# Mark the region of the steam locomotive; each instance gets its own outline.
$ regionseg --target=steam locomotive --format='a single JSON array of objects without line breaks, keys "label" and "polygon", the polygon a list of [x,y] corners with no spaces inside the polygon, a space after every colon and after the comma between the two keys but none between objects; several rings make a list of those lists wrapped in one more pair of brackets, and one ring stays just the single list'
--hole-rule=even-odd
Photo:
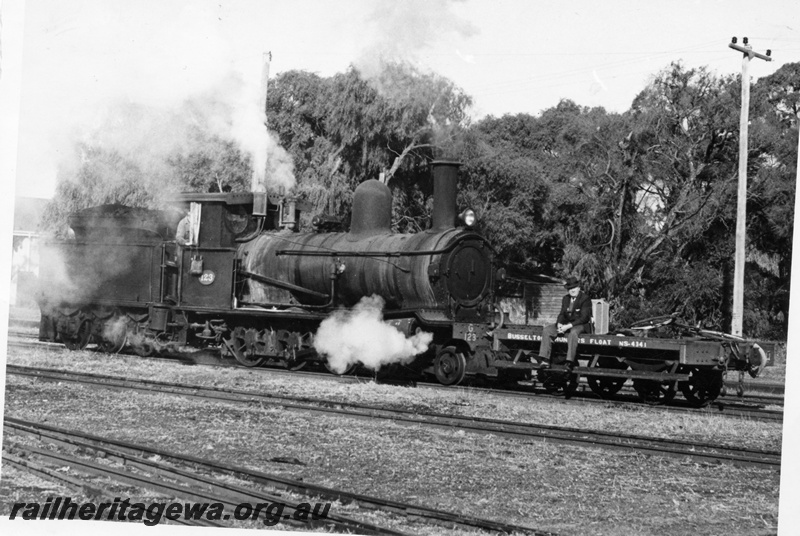
[{"label": "steam locomotive", "polygon": [[458,163],[437,160],[432,165],[434,200],[431,229],[413,234],[391,233],[391,192],[383,182],[368,179],[355,189],[350,227],[346,232],[334,218],[315,216],[310,231],[300,232],[298,226],[306,206],[295,197],[253,193],[185,193],[175,199],[176,205],[188,206],[188,241],[174,239],[180,214],[114,205],[95,207],[75,213],[69,221],[74,238],[49,244],[42,256],[40,279],[46,282],[41,301],[40,340],[61,341],[70,349],[82,349],[93,341],[106,352],[117,352],[126,344],[144,356],[187,346],[213,348],[249,367],[272,363],[296,370],[310,363],[328,364],[314,346],[315,334],[324,320],[374,294],[384,300],[383,320],[408,337],[421,332],[432,334],[430,346],[403,367],[417,373],[435,376],[443,385],[459,384],[467,375],[513,379],[538,379],[549,389],[572,393],[580,376],[586,376],[591,389],[604,398],[616,394],[629,379],[644,400],[655,404],[672,399],[679,387],[689,401],[702,406],[719,396],[726,370],[758,373],[769,358],[764,349],[748,341],[702,337],[669,339],[604,333],[602,325],[580,339],[579,366],[572,370],[541,366],[536,357],[542,326],[509,323],[497,297],[497,283],[504,277],[489,241],[475,230],[475,214],[469,210],[456,214]]}]

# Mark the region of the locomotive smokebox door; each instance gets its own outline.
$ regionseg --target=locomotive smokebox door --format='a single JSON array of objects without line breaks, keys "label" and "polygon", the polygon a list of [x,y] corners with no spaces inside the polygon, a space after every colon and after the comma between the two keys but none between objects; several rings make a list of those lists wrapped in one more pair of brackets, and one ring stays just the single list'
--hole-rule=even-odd
[{"label": "locomotive smokebox door", "polygon": [[483,243],[477,242],[467,242],[455,249],[447,261],[447,282],[452,297],[457,300],[462,307],[474,306],[481,300],[490,282],[491,266],[490,260],[483,250]]}]

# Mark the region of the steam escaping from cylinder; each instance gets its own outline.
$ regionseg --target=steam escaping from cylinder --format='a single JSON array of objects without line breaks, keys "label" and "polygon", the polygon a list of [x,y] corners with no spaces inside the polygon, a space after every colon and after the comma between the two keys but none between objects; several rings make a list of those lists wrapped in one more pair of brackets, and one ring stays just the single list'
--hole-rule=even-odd
[{"label": "steam escaping from cylinder", "polygon": [[430,333],[420,332],[408,337],[390,325],[383,322],[383,314],[384,300],[378,295],[363,298],[351,310],[339,311],[322,322],[315,336],[314,346],[318,353],[327,357],[329,366],[337,373],[344,373],[351,365],[360,364],[376,372],[382,365],[410,363],[416,355],[426,352],[434,336]]}]

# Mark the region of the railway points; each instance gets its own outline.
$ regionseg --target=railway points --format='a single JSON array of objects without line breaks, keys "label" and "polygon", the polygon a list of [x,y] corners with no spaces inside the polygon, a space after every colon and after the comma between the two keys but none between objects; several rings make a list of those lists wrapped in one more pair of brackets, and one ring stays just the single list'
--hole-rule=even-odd
[{"label": "railway points", "polygon": [[[68,464],[82,468],[90,473],[108,475],[112,478],[180,497],[188,497],[197,500],[225,502],[230,508],[241,502],[279,502],[295,509],[300,501],[287,499],[279,490],[284,490],[304,496],[354,503],[368,509],[379,509],[395,515],[422,520],[449,528],[466,527],[498,532],[540,536],[547,536],[551,534],[528,527],[499,522],[440,510],[416,504],[410,504],[313,484],[213,460],[180,454],[161,449],[69,430],[42,423],[35,423],[6,417],[3,424],[12,434],[32,437],[47,443],[53,443],[102,453],[102,457],[159,476],[157,481],[151,476],[136,476],[127,471],[108,469],[91,462],[61,453],[28,447],[27,451],[39,457],[51,459],[57,464]],[[362,534],[396,535],[402,532],[366,523],[344,516],[330,514],[319,525]],[[273,488],[272,493],[221,482],[219,478],[200,476],[208,473],[239,476],[252,483]],[[190,486],[176,486],[168,480],[176,480]],[[164,459],[182,466],[165,463]]]}]

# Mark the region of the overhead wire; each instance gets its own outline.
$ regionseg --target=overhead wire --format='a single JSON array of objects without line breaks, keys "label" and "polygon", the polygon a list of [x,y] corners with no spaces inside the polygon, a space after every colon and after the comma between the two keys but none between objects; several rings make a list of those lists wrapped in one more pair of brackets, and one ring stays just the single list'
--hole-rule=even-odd
[{"label": "overhead wire", "polygon": [[[707,46],[709,43],[700,43],[689,47],[685,47],[677,49],[653,53],[636,53],[637,57],[603,63],[588,67],[583,67],[546,75],[508,81],[497,82],[480,86],[473,90],[473,96],[480,97],[499,95],[506,95],[534,89],[546,89],[574,84],[574,81],[559,81],[580,74],[584,74],[588,72],[595,72],[600,69],[614,68],[631,65],[671,54],[694,54],[710,52],[697,48]],[[650,71],[636,71],[603,76],[605,80],[639,75],[644,76],[653,73]],[[708,63],[712,64],[725,59],[730,56],[727,54],[709,58]],[[783,53],[792,49],[782,49]],[[716,39],[710,43],[717,43]]]},{"label": "overhead wire", "polygon": [[[620,66],[635,63],[655,57],[672,54],[691,52],[698,53],[703,52],[695,50],[699,47],[704,47],[717,42],[716,40],[700,43],[691,46],[662,51],[641,53],[639,52],[630,52],[631,55],[635,54],[637,57],[633,58],[629,58],[602,63],[591,66],[591,69],[596,69]],[[489,88],[498,86],[507,86],[513,84],[526,84],[532,81],[547,81],[551,79],[557,79],[574,74],[587,72],[587,67],[582,67],[554,73],[520,79],[507,81],[501,81],[487,84],[482,87]],[[596,55],[594,52],[587,55]],[[479,86],[478,90],[483,89]]]}]

